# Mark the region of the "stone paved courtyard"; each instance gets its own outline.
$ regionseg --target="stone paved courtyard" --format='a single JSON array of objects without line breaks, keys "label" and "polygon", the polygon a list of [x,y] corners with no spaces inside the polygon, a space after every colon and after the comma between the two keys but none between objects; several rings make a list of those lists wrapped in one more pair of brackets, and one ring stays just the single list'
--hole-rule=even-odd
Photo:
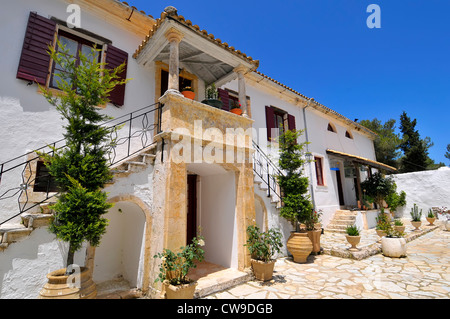
[{"label": "stone paved courtyard", "polygon": [[[291,258],[281,258],[276,261],[274,277],[270,282],[263,283],[253,280],[226,290],[204,297],[208,299],[295,299],[299,298],[320,299],[424,299],[450,299],[450,232],[443,230],[442,226],[407,243],[407,257],[401,258],[393,258],[385,257],[379,253],[363,259],[359,260],[334,256],[328,254],[310,255],[306,264],[300,264],[294,263]],[[343,236],[329,235],[337,241],[341,240]],[[377,241],[376,237],[372,236],[372,241]],[[367,245],[374,244],[367,241]],[[345,244],[341,247],[345,251]]]}]

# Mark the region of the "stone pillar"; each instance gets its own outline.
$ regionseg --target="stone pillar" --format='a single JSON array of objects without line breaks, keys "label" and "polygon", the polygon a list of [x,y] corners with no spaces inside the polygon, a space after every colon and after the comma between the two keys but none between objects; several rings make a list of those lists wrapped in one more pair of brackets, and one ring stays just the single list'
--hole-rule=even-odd
[{"label": "stone pillar", "polygon": [[238,67],[233,70],[238,74],[238,85],[239,101],[241,105],[242,109],[242,116],[247,117],[248,117],[247,103],[246,92],[244,75],[248,69],[243,66],[238,66]]},{"label": "stone pillar", "polygon": [[179,91],[179,44],[183,38],[183,34],[177,30],[172,28],[167,31],[165,35],[168,40],[170,44],[169,67],[168,90],[172,90]]}]

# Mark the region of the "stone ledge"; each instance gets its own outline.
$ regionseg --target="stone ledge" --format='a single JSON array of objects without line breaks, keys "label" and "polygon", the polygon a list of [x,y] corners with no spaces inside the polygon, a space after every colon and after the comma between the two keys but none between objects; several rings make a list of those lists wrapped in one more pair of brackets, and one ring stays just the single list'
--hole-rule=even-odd
[{"label": "stone ledge", "polygon": [[[345,249],[337,247],[323,248],[323,254],[325,254],[337,257],[353,259],[357,260],[361,260],[377,254],[382,252],[381,247],[381,243],[375,241],[375,243],[362,247],[357,251],[351,251],[347,248]],[[414,231],[409,232],[405,238],[407,243],[420,237],[432,231],[433,231],[440,227],[438,225],[428,226],[426,225],[421,227],[420,231]]]}]

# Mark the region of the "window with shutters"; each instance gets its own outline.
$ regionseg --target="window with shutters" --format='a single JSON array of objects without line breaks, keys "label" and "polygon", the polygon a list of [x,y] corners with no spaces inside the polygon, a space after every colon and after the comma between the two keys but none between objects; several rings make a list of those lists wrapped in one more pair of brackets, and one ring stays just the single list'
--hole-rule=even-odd
[{"label": "window with shutters", "polygon": [[[110,41],[83,29],[68,29],[64,22],[55,18],[49,19],[41,16],[34,12],[30,12],[27,25],[20,59],[17,74],[17,79],[33,82],[53,89],[57,89],[57,81],[64,71],[64,67],[54,64],[47,51],[49,46],[55,46],[57,37],[69,50],[71,55],[79,64],[79,56],[80,52],[86,55],[90,53],[92,48],[96,43],[97,48],[102,48],[103,52],[98,59],[105,62],[105,68],[114,69],[125,62],[125,67],[119,75],[120,79],[125,79],[127,71],[128,53],[120,49],[113,46]],[[111,103],[117,106],[121,106],[124,104],[125,90],[125,84],[116,87],[110,94],[109,98]]]},{"label": "window with shutters", "polygon": [[320,157],[314,157],[315,166],[316,176],[317,185],[320,186],[324,186],[323,169],[323,159]]},{"label": "window with shutters", "polygon": [[272,106],[266,106],[266,120],[268,139],[269,141],[276,140],[282,134],[287,130],[296,130],[295,117],[292,115],[287,113],[287,112]]}]

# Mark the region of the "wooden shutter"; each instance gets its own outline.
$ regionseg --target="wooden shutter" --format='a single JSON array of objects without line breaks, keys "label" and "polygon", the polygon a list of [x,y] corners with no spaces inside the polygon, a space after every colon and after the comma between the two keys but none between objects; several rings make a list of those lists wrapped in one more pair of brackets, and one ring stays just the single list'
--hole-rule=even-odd
[{"label": "wooden shutter", "polygon": [[229,96],[228,91],[218,88],[218,94],[220,99],[223,103],[222,111],[223,110],[229,111],[230,110],[229,103]]},{"label": "wooden shutter", "polygon": [[56,30],[56,22],[38,15],[34,12],[30,12],[20,59],[16,78],[36,82],[42,85],[45,85],[49,71],[50,60],[50,56],[48,52],[48,47],[53,42]]},{"label": "wooden shutter", "polygon": [[274,109],[269,106],[265,106],[266,119],[267,135],[268,141],[271,141],[272,136],[271,135],[272,132],[270,131],[275,128],[276,128],[275,124]]},{"label": "wooden shutter", "polygon": [[294,116],[290,114],[288,114],[288,130],[296,130],[295,116]]},{"label": "wooden shutter", "polygon": [[[107,47],[105,63],[107,69],[113,69],[119,66],[125,62],[125,67],[119,75],[120,79],[126,79],[128,58],[128,53],[109,44]],[[109,98],[111,103],[117,106],[124,106],[125,88],[125,84],[119,85],[115,87],[113,91],[110,92]]]}]

